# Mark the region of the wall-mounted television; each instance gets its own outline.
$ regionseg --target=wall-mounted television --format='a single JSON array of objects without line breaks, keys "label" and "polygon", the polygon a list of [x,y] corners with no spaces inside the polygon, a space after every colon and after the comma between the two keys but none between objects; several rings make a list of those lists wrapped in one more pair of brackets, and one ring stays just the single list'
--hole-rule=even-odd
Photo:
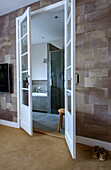
[{"label": "wall-mounted television", "polygon": [[9,64],[7,63],[2,63],[4,64],[0,64],[0,93],[9,93],[10,91],[10,81],[9,68]]}]

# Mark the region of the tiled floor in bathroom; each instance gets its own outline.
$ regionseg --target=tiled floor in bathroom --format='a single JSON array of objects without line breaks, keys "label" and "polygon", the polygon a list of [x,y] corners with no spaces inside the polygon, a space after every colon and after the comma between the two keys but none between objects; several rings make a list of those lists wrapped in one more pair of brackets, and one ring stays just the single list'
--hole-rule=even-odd
[{"label": "tiled floor in bathroom", "polygon": [[[53,114],[44,113],[38,112],[32,112],[33,116],[33,127],[36,128],[43,130],[49,130],[47,131],[57,132],[59,117],[59,115]],[[64,133],[65,131],[65,118],[63,115],[63,126],[61,130],[60,128],[60,133]]]}]

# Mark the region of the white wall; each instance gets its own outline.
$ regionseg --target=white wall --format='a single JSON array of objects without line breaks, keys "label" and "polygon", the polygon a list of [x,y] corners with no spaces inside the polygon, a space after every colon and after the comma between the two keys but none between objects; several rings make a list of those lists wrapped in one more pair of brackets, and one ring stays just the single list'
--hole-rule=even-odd
[{"label": "white wall", "polygon": [[31,52],[32,68],[32,80],[47,80],[47,64],[45,63],[43,63],[43,61],[46,57],[47,59],[47,43],[50,43],[55,46],[61,49],[63,49],[64,43],[62,39],[61,40],[57,40],[43,43],[35,44],[31,45]]},{"label": "white wall", "polygon": [[41,43],[39,44],[35,44],[31,46],[31,51],[32,67],[32,80],[47,80],[47,64],[45,63],[43,63],[43,59],[46,58],[47,58],[47,44],[45,43]]}]

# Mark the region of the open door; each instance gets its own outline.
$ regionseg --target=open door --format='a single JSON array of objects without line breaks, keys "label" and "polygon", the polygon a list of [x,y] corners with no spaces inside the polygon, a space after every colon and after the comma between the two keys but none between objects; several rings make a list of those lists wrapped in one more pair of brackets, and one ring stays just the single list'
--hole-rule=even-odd
[{"label": "open door", "polygon": [[66,142],[68,146],[72,156],[72,158],[76,158],[76,115],[75,102],[76,104],[75,97],[75,0],[65,0],[65,136]]},{"label": "open door", "polygon": [[27,9],[24,14],[20,17],[19,28],[19,35],[20,59],[20,108],[21,122],[21,126],[28,134],[32,135],[32,87],[31,82],[32,84],[31,73],[31,15],[30,8],[27,8]]}]

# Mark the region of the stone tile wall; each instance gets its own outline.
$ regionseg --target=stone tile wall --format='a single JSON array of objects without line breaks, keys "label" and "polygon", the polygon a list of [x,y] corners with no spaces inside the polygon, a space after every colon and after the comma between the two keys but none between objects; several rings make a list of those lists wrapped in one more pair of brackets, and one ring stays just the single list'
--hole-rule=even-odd
[{"label": "stone tile wall", "polygon": [[78,135],[92,138],[106,141],[111,142],[111,0],[77,0],[76,18],[77,24],[77,41],[76,48],[77,52],[76,61],[76,69],[80,76],[80,84],[76,87],[77,95],[77,133]]},{"label": "stone tile wall", "polygon": [[[111,142],[111,88],[111,0],[76,0],[76,23],[77,29],[76,53],[77,51],[76,60],[76,69],[80,76],[80,82],[76,89],[77,95],[77,133],[78,135],[92,138]],[[17,104],[16,100],[17,95],[16,90],[17,90],[16,81],[16,24],[15,20],[17,16],[21,16],[27,7],[25,7],[0,17],[0,63],[7,62],[11,64],[13,69],[13,93],[9,94],[0,94],[0,119],[3,119],[12,121],[16,121],[17,113]],[[39,0],[41,1],[30,5],[32,10],[33,11],[45,6],[46,6],[57,2],[61,0]]]}]

